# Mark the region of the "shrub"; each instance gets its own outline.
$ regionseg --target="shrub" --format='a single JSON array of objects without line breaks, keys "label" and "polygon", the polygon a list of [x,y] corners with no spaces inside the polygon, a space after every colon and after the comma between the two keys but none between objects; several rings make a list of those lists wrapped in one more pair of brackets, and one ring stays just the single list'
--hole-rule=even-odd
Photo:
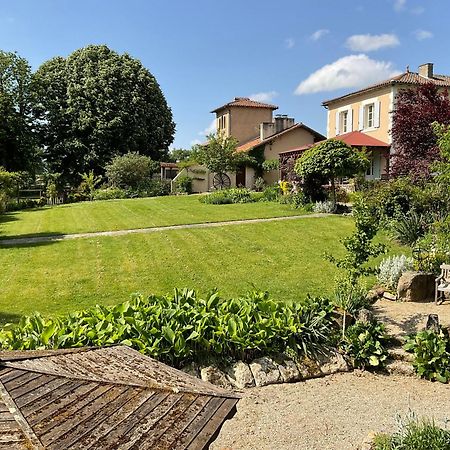
[{"label": "shrub", "polygon": [[140,197],[148,197],[165,196],[170,194],[171,190],[171,185],[169,180],[151,179],[139,190],[137,191]]},{"label": "shrub", "polygon": [[316,213],[333,213],[335,209],[335,204],[331,201],[319,201],[315,203],[313,207],[313,211]]},{"label": "shrub", "polygon": [[206,195],[200,197],[200,201],[204,203],[211,204],[220,204],[243,203],[249,203],[255,201],[251,191],[246,188],[231,188],[229,189],[218,190]]},{"label": "shrub", "polygon": [[119,199],[123,199],[128,197],[127,192],[123,189],[116,187],[107,187],[109,188],[99,189],[94,192],[93,199],[96,200],[104,200]]},{"label": "shrub", "polygon": [[398,418],[398,430],[391,435],[383,434],[378,434],[374,440],[374,450],[450,450],[450,431],[439,427],[432,421],[425,419],[420,420],[411,412],[406,419]]},{"label": "shrub", "polygon": [[221,298],[216,291],[204,297],[191,290],[175,290],[173,295],[144,297],[136,294],[130,301],[112,307],[100,306],[84,311],[73,313],[63,317],[45,319],[38,315],[22,318],[18,325],[0,331],[0,341],[3,348],[20,350],[125,344],[162,361],[178,366],[190,361],[201,361],[213,357],[223,360],[227,358],[248,360],[261,355],[273,355],[286,350],[299,354],[311,355],[324,350],[333,332],[332,323],[332,307],[327,300],[309,298],[303,303],[293,303],[277,302],[270,299],[267,293],[253,291],[242,297],[229,299]]},{"label": "shrub", "polygon": [[448,333],[441,329],[438,334],[432,330],[424,330],[408,338],[407,342],[404,347],[408,352],[414,353],[414,360],[413,365],[417,374],[421,377],[434,381],[435,380],[444,383],[450,382],[450,339]]},{"label": "shrub", "polygon": [[348,356],[352,358],[355,366],[364,369],[370,367],[383,367],[388,355],[387,346],[389,339],[385,332],[385,325],[377,321],[363,322],[358,321],[353,325],[349,326],[346,331],[345,337],[342,346]]},{"label": "shrub", "polygon": [[158,170],[159,164],[148,157],[135,152],[131,152],[124,155],[114,157],[109,164],[106,165],[106,175],[111,186],[127,189],[137,189],[151,179],[152,174]]},{"label": "shrub", "polygon": [[177,192],[187,194],[191,194],[192,192],[192,178],[188,176],[182,176],[177,179],[175,183]]},{"label": "shrub", "polygon": [[396,289],[400,278],[403,273],[413,268],[413,259],[404,255],[395,255],[397,256],[388,257],[384,259],[380,264],[377,277],[379,284],[388,289]]},{"label": "shrub", "polygon": [[424,216],[411,209],[407,214],[402,215],[391,223],[391,229],[394,239],[404,245],[413,246],[425,233],[429,225],[429,220],[426,220]]},{"label": "shrub", "polygon": [[282,195],[282,190],[281,192],[280,186],[276,185],[274,186],[268,186],[264,189],[263,193],[265,201],[278,201],[279,197]]},{"label": "shrub", "polygon": [[263,178],[262,177],[258,177],[255,179],[254,186],[254,190],[258,192],[263,191],[264,187],[265,189],[266,184]]}]

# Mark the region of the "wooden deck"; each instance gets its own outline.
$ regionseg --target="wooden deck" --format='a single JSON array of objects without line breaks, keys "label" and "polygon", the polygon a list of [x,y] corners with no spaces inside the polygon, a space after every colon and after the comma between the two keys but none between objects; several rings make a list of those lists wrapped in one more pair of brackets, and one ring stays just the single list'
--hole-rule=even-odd
[{"label": "wooden deck", "polygon": [[234,414],[238,396],[197,379],[145,356],[125,346],[107,348],[52,351],[10,352],[0,352],[0,449],[34,448],[63,449],[204,449],[215,438],[225,420]]}]

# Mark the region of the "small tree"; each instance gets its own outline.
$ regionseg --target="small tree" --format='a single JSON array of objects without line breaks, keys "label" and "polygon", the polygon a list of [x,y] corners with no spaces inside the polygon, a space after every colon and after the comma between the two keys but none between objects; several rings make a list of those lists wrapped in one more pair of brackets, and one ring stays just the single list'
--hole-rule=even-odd
[{"label": "small tree", "polygon": [[102,180],[102,176],[97,176],[95,175],[93,170],[92,169],[89,173],[85,173],[81,174],[80,175],[82,179],[82,185],[85,191],[88,193],[90,201],[92,202],[96,187],[100,184]]},{"label": "small tree", "polygon": [[450,186],[450,125],[444,125],[437,123],[433,123],[433,129],[438,138],[438,144],[440,152],[441,161],[436,162],[430,167],[437,172],[436,178],[438,182],[444,183]]},{"label": "small tree", "polygon": [[335,186],[337,178],[352,177],[366,171],[369,165],[369,161],[364,152],[356,150],[340,140],[334,139],[329,139],[307,150],[297,161],[294,169],[297,174],[304,179],[313,178],[326,178],[330,180],[332,191],[332,197],[334,205],[336,204],[336,197]]},{"label": "small tree", "polygon": [[110,184],[113,186],[122,188],[137,189],[145,183],[149,181],[151,177],[159,168],[159,164],[148,157],[135,152],[131,152],[121,156],[116,156],[106,167],[106,175]]},{"label": "small tree", "polygon": [[430,178],[431,163],[439,159],[439,149],[437,145],[437,138],[432,125],[435,121],[446,125],[450,124],[450,100],[446,92],[439,91],[438,87],[430,83],[413,89],[401,90],[396,97],[396,105],[393,115],[392,138],[395,144],[394,153],[391,159],[391,165],[390,174],[395,177],[408,176],[414,180]]},{"label": "small tree", "polygon": [[238,166],[251,163],[252,159],[245,153],[235,152],[238,142],[233,136],[226,136],[222,133],[208,135],[208,143],[204,145],[198,145],[193,148],[192,158],[200,164],[204,165],[210,171],[217,174],[224,174],[229,171],[235,171]]}]

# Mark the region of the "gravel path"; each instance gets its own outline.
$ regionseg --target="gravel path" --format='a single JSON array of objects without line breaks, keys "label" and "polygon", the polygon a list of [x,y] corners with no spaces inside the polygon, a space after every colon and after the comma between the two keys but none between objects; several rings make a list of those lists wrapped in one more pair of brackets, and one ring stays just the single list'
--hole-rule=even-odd
[{"label": "gravel path", "polygon": [[392,431],[396,428],[395,417],[398,413],[405,415],[409,407],[420,416],[434,417],[437,423],[442,424],[446,417],[450,417],[450,386],[426,381],[411,377],[377,375],[365,372],[356,371],[352,373],[340,374],[293,384],[273,385],[262,388],[247,389],[238,405],[238,411],[234,418],[225,423],[217,439],[211,446],[212,450],[234,449],[239,450],[356,450],[370,431]]},{"label": "gravel path", "polygon": [[188,224],[132,229],[112,231],[108,231],[68,234],[60,234],[31,237],[21,237],[1,239],[0,246],[31,244],[56,241],[77,239],[84,238],[92,238],[104,236],[121,236],[131,234],[143,234],[170,230],[219,227],[224,226],[266,222],[280,221],[301,219],[325,217],[330,214],[314,213],[316,214],[307,214],[291,216],[285,216],[269,218],[248,219],[229,221]]}]

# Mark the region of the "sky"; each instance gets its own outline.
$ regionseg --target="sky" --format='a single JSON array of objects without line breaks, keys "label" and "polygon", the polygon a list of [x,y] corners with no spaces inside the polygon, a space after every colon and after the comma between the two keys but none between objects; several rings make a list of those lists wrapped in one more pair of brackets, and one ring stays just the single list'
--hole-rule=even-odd
[{"label": "sky", "polygon": [[78,48],[91,44],[105,44],[119,53],[126,52],[139,59],[157,79],[172,110],[176,124],[176,134],[172,148],[189,148],[196,143],[203,142],[210,131],[214,115],[209,112],[238,96],[245,96],[278,105],[277,113],[286,114],[326,135],[326,110],[321,106],[321,102],[407,70],[416,71],[419,64],[434,62],[435,73],[450,74],[450,34],[447,29],[450,16],[450,0],[292,0],[288,1],[260,0],[0,0],[0,50],[15,51],[28,60],[34,70],[53,56],[66,56]]}]

